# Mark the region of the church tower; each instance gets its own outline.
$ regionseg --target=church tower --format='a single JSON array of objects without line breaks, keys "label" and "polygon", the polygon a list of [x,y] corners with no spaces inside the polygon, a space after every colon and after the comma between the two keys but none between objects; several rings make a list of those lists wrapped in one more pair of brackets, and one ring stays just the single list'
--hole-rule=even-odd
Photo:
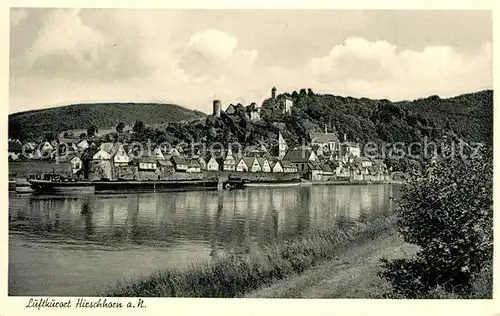
[{"label": "church tower", "polygon": [[286,154],[287,149],[287,145],[286,142],[282,136],[281,132],[279,132],[278,139],[278,157],[281,161]]},{"label": "church tower", "polygon": [[276,96],[277,88],[275,87],[274,86],[271,90],[271,97],[273,101],[276,101]]}]

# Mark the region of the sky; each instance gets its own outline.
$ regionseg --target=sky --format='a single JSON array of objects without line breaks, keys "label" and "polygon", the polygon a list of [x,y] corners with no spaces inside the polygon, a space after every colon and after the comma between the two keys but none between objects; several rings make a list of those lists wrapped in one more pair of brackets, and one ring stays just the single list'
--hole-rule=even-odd
[{"label": "sky", "polygon": [[162,9],[76,9],[10,8],[9,113],[46,108],[84,102],[152,102],[173,103],[210,114],[213,99],[221,99],[224,109],[231,103],[258,103],[269,97],[271,88],[275,85],[279,93],[309,88],[319,93],[393,100],[408,100],[434,95],[446,97],[493,88],[492,49],[492,11],[460,11],[300,10],[184,10]]}]

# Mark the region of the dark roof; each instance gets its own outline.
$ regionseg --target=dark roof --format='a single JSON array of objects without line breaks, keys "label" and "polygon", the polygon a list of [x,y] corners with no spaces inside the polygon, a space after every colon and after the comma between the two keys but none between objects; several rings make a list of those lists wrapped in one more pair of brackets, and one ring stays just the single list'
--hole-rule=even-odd
[{"label": "dark roof", "polygon": [[163,166],[171,166],[169,167],[173,166],[172,162],[168,160],[160,159],[158,161],[157,159],[158,165]]},{"label": "dark roof", "polygon": [[157,158],[153,156],[141,156],[143,157],[139,157],[138,160],[141,163],[155,163],[157,162]]},{"label": "dark roof", "polygon": [[336,133],[312,133],[310,134],[311,142],[323,143],[338,142],[339,142],[339,139]]},{"label": "dark roof", "polygon": [[9,140],[8,147],[8,152],[12,152],[19,153],[23,151],[23,146],[17,142],[10,142]]},{"label": "dark roof", "polygon": [[189,160],[188,165],[191,168],[196,168],[201,167],[201,166],[198,160],[194,158],[193,158]]},{"label": "dark roof", "polygon": [[264,164],[266,160],[269,160],[266,158],[257,158],[258,162],[261,166],[261,168]]},{"label": "dark roof", "polygon": [[101,149],[99,148],[90,148],[86,150],[82,156],[82,159],[90,160],[94,158],[92,157]]},{"label": "dark roof", "polygon": [[250,168],[251,168],[253,164],[255,157],[251,157],[245,156],[239,161],[243,160],[249,169]]},{"label": "dark roof", "polygon": [[283,160],[282,159],[281,164],[283,167],[284,169],[285,167],[288,168],[294,167],[290,161],[286,160]]},{"label": "dark roof", "polygon": [[333,170],[330,166],[329,164],[325,163],[321,165],[322,170],[326,172],[333,172]]},{"label": "dark roof", "polygon": [[311,170],[322,170],[321,166],[317,163],[313,161],[309,161],[311,162],[308,162],[308,165]]},{"label": "dark roof", "polygon": [[294,163],[303,162],[308,162],[308,160],[311,154],[311,150],[307,149],[291,149],[293,150],[288,150],[285,156],[284,156],[283,160],[287,160]]},{"label": "dark roof", "polygon": [[219,166],[222,166],[224,162],[224,159],[220,157],[219,158],[215,158],[215,159]]},{"label": "dark roof", "polygon": [[173,156],[171,159],[175,165],[187,165],[188,163],[183,157],[177,156]]}]

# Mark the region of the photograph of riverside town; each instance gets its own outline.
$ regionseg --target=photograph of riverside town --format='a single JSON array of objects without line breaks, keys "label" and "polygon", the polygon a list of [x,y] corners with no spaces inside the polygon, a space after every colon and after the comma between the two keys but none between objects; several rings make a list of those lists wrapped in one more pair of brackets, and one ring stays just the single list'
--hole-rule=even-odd
[{"label": "photograph of riverside town", "polygon": [[9,296],[285,298],[492,299],[493,285],[493,120],[492,11],[284,10],[61,9],[39,8],[11,8],[8,139],[8,292]]}]

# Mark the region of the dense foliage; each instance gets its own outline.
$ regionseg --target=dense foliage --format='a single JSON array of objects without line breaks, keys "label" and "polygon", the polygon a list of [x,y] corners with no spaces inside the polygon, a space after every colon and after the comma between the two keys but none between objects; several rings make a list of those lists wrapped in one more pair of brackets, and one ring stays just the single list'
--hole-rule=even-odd
[{"label": "dense foliage", "polygon": [[[276,145],[278,132],[282,133],[289,146],[296,146],[310,141],[310,133],[323,131],[326,125],[329,131],[336,130],[342,141],[344,134],[349,141],[359,141],[361,145],[372,142],[378,145],[377,155],[386,159],[386,164],[394,170],[407,171],[420,163],[406,156],[402,159],[391,159],[384,150],[386,146],[400,142],[407,146],[411,143],[421,143],[441,139],[447,135],[469,142],[492,143],[493,91],[489,90],[443,99],[436,96],[411,101],[397,102],[382,100],[361,99],[314,93],[311,89],[302,89],[291,94],[286,93],[277,96],[278,100],[285,97],[290,98],[294,104],[291,115],[287,115],[269,99],[263,101],[260,121],[251,121],[248,116],[247,109],[243,104],[235,104],[236,114],[228,115],[223,111],[220,118],[209,115],[204,119],[190,120],[202,116],[197,112],[173,105],[145,104],[107,104],[79,105],[14,114],[9,117],[9,137],[18,138],[43,135],[38,131],[55,129],[59,131],[78,128],[86,129],[94,124],[101,131],[103,127],[116,126],[121,122],[130,125],[136,123],[131,140],[158,143],[167,142],[173,145],[181,142],[210,144],[216,142],[224,144],[228,142],[238,142],[244,146],[257,144],[263,141],[270,145]],[[167,123],[156,127],[154,123]]]},{"label": "dense foliage", "polygon": [[491,148],[481,150],[481,156],[474,158],[472,150],[467,156],[442,159],[427,164],[423,170],[412,175],[411,181],[403,186],[402,191],[403,199],[397,210],[399,229],[405,241],[420,246],[421,249],[413,259],[383,260],[384,271],[380,274],[392,284],[396,295],[411,298],[429,297],[437,289],[460,295],[471,293],[475,277],[491,267],[493,251],[493,161]]},{"label": "dense foliage", "polygon": [[79,104],[40,110],[24,112],[9,115],[9,137],[24,140],[36,137],[46,132],[59,132],[74,129],[82,129],[86,130],[89,126],[94,125],[98,128],[113,127],[122,122],[132,124],[137,120],[143,121],[147,124],[158,124],[166,122],[188,120],[199,118],[205,115],[199,112],[186,109],[177,105],[169,104],[127,103],[97,103],[95,104]]},{"label": "dense foliage", "polygon": [[[323,131],[326,124],[329,131],[336,130],[342,140],[344,134],[350,141],[359,141],[362,145],[368,142],[373,142],[380,145],[378,153],[382,156],[383,144],[403,143],[407,146],[412,142],[422,143],[441,139],[446,135],[469,142],[492,143],[492,133],[493,92],[489,90],[446,99],[442,99],[436,96],[418,100],[393,103],[387,100],[372,100],[364,98],[360,99],[323,94],[316,94],[310,89],[277,96],[286,96],[292,99],[294,103],[292,115],[286,115],[268,99],[263,102],[260,121],[250,121],[243,104],[236,104],[236,114],[228,115],[223,112],[220,118],[209,116],[205,120],[186,123],[173,123],[160,130],[148,132],[141,136],[153,136],[153,141],[184,142],[219,142],[223,143],[236,141],[244,145],[253,145],[262,141],[275,142],[280,131],[291,147],[310,141],[309,132]],[[418,163],[410,159],[389,159],[386,154],[386,163],[396,170],[407,171]]]}]

